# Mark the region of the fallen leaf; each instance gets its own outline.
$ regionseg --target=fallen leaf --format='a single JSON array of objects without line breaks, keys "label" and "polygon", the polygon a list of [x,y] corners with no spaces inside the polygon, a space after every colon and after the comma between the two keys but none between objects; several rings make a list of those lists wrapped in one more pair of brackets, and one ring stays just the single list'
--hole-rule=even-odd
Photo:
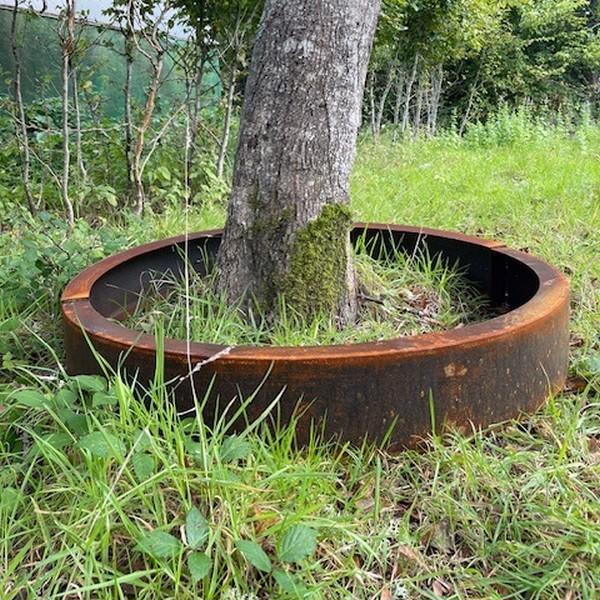
[{"label": "fallen leaf", "polygon": [[434,594],[439,597],[444,597],[451,589],[449,585],[445,581],[440,579],[436,579],[432,585],[432,589]]},{"label": "fallen leaf", "polygon": [[450,530],[450,525],[448,519],[443,519],[435,524],[430,531],[430,543],[433,548],[442,553],[447,554],[451,551],[454,544]]},{"label": "fallen leaf", "polygon": [[372,498],[365,498],[358,500],[356,503],[357,508],[358,508],[364,511],[368,511],[370,510],[374,507],[375,503],[374,499]]},{"label": "fallen leaf", "polygon": [[588,438],[587,442],[589,455],[586,457],[588,463],[596,465],[596,464],[600,464],[600,439],[592,436]]},{"label": "fallen leaf", "polygon": [[572,376],[567,379],[563,392],[566,394],[581,393],[586,389],[587,385],[587,381],[583,378],[579,376]]},{"label": "fallen leaf", "polygon": [[401,545],[397,547],[397,551],[403,556],[408,559],[415,562],[423,567],[427,566],[425,562],[418,552],[409,545]]},{"label": "fallen leaf", "polygon": [[571,348],[578,348],[583,346],[584,344],[584,338],[580,334],[572,333],[570,336],[570,340],[569,344]]}]

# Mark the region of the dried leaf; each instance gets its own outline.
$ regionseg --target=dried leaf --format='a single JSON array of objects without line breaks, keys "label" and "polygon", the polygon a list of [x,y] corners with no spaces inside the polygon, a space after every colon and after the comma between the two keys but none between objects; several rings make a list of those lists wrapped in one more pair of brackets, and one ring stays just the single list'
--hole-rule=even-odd
[{"label": "dried leaf", "polygon": [[408,559],[415,562],[420,566],[425,567],[426,563],[417,551],[410,546],[406,545],[401,545],[397,547],[397,551],[403,556]]},{"label": "dried leaf", "polygon": [[573,376],[568,378],[565,384],[564,390],[563,390],[565,394],[581,393],[586,389],[587,385],[587,381],[583,378],[579,376]]},{"label": "dried leaf", "polygon": [[441,579],[436,579],[432,585],[432,590],[435,595],[439,597],[444,597],[451,589],[449,585],[445,581]]},{"label": "dried leaf", "polygon": [[364,511],[369,511],[375,506],[375,502],[373,498],[371,497],[367,497],[369,498],[363,498],[357,501],[356,504],[357,508]]},{"label": "dried leaf", "polygon": [[453,545],[453,541],[448,520],[444,519],[432,526],[430,533],[430,543],[433,548],[442,553],[447,554],[452,551]]}]

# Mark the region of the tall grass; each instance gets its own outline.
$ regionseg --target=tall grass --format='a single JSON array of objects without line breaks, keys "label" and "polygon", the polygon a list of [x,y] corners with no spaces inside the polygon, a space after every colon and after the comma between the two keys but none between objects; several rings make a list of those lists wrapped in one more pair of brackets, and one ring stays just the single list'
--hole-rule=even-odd
[{"label": "tall grass", "polygon": [[[48,256],[46,238],[32,225],[17,224],[1,239],[0,274],[9,283],[0,297],[0,350],[4,360],[0,375],[0,599],[5,600],[74,598],[159,600],[287,598],[396,600],[410,598],[557,600],[595,599],[600,588],[600,315],[600,129],[592,125],[514,133],[522,125],[504,124],[502,137],[490,123],[460,141],[452,134],[401,144],[362,142],[353,180],[353,206],[359,219],[443,227],[497,238],[543,257],[567,272],[572,284],[572,356],[568,388],[533,416],[468,436],[453,431],[431,440],[425,452],[390,456],[382,449],[333,445],[315,437],[306,449],[295,448],[292,425],[274,430],[266,426],[278,417],[276,403],[259,428],[234,436],[224,422],[204,423],[199,417],[178,419],[165,393],[161,370],[150,390],[130,386],[116,373],[104,378],[67,378],[60,367],[60,340],[42,325],[60,291],[57,274],[72,266]],[[145,239],[182,232],[183,217],[174,209],[143,222],[127,218],[102,230],[129,245]],[[40,306],[31,306],[30,270],[57,263],[36,280]],[[223,220],[218,206],[206,216],[196,213],[193,228]],[[291,538],[299,539],[297,562],[286,552]],[[85,258],[85,235],[73,252]],[[107,244],[98,253],[114,251]]]},{"label": "tall grass", "polygon": [[126,321],[130,328],[151,333],[157,322],[163,323],[168,337],[225,345],[266,345],[289,346],[325,345],[375,341],[450,329],[489,318],[492,312],[488,299],[468,281],[461,270],[421,251],[411,256],[396,249],[381,257],[372,257],[363,238],[359,238],[354,258],[357,280],[359,308],[357,322],[341,328],[330,315],[318,315],[308,321],[287,304],[284,297],[280,297],[277,319],[271,321],[256,301],[244,306],[241,302],[230,305],[214,291],[214,273],[202,276],[191,268],[187,280],[182,281],[173,274],[167,273],[150,279],[150,285]]}]

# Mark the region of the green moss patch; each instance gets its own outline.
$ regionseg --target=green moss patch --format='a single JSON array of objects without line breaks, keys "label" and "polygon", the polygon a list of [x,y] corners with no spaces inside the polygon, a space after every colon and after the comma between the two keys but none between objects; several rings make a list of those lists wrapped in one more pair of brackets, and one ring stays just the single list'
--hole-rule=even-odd
[{"label": "green moss patch", "polygon": [[306,319],[313,319],[321,314],[328,315],[336,314],[340,301],[347,295],[346,268],[349,250],[348,236],[352,222],[351,212],[348,206],[339,204],[328,204],[323,209],[321,215],[297,233],[293,245],[287,272],[283,279],[279,288],[289,308]]}]

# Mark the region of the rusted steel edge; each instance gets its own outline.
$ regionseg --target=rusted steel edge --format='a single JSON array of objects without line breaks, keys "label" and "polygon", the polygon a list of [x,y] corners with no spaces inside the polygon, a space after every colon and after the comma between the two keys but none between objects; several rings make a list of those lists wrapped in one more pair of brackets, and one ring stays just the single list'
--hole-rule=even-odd
[{"label": "rusted steel edge", "polygon": [[[449,239],[467,243],[513,257],[531,269],[539,279],[539,290],[527,303],[505,314],[483,322],[448,331],[395,338],[389,340],[356,344],[297,347],[271,347],[237,346],[220,360],[230,362],[250,360],[268,363],[274,360],[290,362],[315,360],[342,361],[362,360],[372,355],[380,360],[386,357],[392,359],[407,354],[422,356],[455,346],[466,347],[496,338],[514,335],[517,330],[524,332],[535,327],[542,321],[561,309],[569,295],[568,281],[560,271],[534,256],[508,248],[501,242],[435,229],[373,223],[356,223],[354,229],[373,228]],[[67,325],[85,331],[92,343],[96,340],[108,342],[126,351],[135,345],[136,351],[152,353],[156,350],[154,336],[134,331],[104,317],[90,303],[91,288],[105,274],[127,261],[162,248],[222,234],[222,230],[216,229],[199,233],[178,236],[140,246],[109,257],[85,269],[67,285],[61,299],[63,315]],[[166,339],[164,347],[165,355],[177,360],[187,361],[190,357],[195,361],[205,360],[226,349],[223,345]]]}]

